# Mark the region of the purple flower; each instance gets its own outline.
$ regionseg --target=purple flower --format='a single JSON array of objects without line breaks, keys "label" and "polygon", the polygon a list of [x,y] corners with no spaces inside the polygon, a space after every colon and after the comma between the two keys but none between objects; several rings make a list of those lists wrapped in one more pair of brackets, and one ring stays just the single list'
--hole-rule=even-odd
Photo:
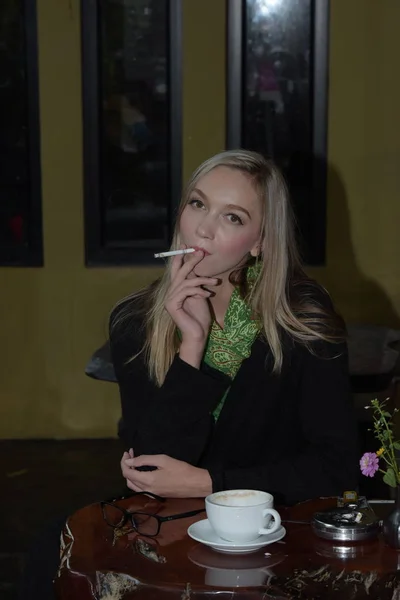
[{"label": "purple flower", "polygon": [[376,453],[369,453],[367,452],[361,457],[360,462],[360,467],[362,474],[366,476],[373,477],[376,472],[378,471],[379,467],[379,460]]}]

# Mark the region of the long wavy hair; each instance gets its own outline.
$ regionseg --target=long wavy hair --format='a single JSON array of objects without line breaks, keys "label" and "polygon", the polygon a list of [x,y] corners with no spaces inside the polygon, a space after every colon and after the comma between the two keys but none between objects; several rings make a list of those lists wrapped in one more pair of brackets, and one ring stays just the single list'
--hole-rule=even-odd
[{"label": "long wavy hair", "polygon": [[[255,152],[240,149],[222,152],[208,159],[195,170],[187,184],[181,199],[171,249],[178,249],[181,241],[179,227],[181,215],[199,179],[217,167],[225,167],[239,171],[249,177],[260,199],[262,210],[260,262],[258,274],[249,292],[246,285],[246,268],[255,261],[250,255],[247,263],[230,274],[230,281],[239,288],[261,325],[261,334],[271,349],[273,357],[273,372],[280,373],[283,360],[282,340],[285,332],[292,340],[305,344],[312,352],[311,343],[320,340],[333,343],[341,342],[345,336],[344,323],[334,310],[321,305],[317,298],[321,296],[321,288],[305,274],[298,252],[295,236],[295,224],[287,187],[281,172],[272,161]],[[141,312],[145,329],[145,342],[141,351],[129,360],[144,352],[150,378],[160,387],[179,348],[179,339],[176,325],[164,307],[166,297],[170,284],[171,261],[169,261],[162,277],[146,288],[134,293],[120,301],[121,309],[116,311],[117,316],[111,324],[111,328],[118,326],[134,312]]]}]

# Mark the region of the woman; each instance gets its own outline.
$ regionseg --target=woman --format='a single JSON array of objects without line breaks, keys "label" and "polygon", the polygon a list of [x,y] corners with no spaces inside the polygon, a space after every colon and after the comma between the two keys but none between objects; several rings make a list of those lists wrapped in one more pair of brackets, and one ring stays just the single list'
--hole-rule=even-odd
[{"label": "woman", "polygon": [[[196,247],[196,253],[172,258],[161,280],[118,304],[110,318],[110,338],[113,361],[120,388],[123,412],[120,434],[126,448],[120,464],[129,489],[149,491],[167,497],[200,497],[221,489],[248,488],[270,491],[278,503],[290,503],[322,495],[335,495],[357,486],[357,460],[356,433],[350,402],[345,335],[342,321],[335,313],[327,293],[305,275],[298,257],[294,237],[293,220],[284,180],[276,167],[256,153],[241,150],[225,152],[206,161],[194,172],[181,201],[172,247]],[[61,519],[33,549],[21,589],[21,598],[53,598],[52,582],[58,562]]]},{"label": "woman", "polygon": [[274,163],[251,151],[226,151],[202,163],[190,179],[180,205],[172,248],[193,247],[197,252],[171,258],[162,279],[119,303],[110,317],[110,336],[112,357],[120,389],[122,408],[120,434],[126,449],[120,467],[130,490],[147,490],[166,497],[201,497],[222,489],[249,488],[271,491],[277,502],[291,503],[317,496],[335,495],[357,486],[356,430],[350,403],[344,324],[334,311],[328,294],[304,274],[296,249],[293,219],[285,183]]}]

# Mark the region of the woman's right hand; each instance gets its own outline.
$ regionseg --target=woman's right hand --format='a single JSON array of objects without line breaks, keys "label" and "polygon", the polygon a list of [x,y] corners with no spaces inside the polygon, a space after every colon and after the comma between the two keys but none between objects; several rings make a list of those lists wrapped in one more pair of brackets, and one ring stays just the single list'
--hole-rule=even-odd
[{"label": "woman's right hand", "polygon": [[208,337],[212,319],[208,300],[213,293],[201,286],[215,286],[218,282],[217,278],[195,276],[194,269],[204,256],[203,251],[197,251],[184,262],[184,255],[178,255],[173,258],[171,273],[171,283],[166,298],[165,307],[180,331],[182,337],[181,352],[187,348],[202,354]]}]

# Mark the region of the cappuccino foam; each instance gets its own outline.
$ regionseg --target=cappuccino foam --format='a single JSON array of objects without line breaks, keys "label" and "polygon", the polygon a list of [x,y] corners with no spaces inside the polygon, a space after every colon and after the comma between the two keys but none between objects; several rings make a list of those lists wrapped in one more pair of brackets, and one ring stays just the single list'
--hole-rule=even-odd
[{"label": "cappuccino foam", "polygon": [[228,506],[250,506],[260,504],[266,501],[264,495],[256,491],[250,490],[242,490],[240,491],[235,491],[231,493],[227,492],[224,492],[220,494],[216,494],[212,499],[212,502],[219,505]]}]

